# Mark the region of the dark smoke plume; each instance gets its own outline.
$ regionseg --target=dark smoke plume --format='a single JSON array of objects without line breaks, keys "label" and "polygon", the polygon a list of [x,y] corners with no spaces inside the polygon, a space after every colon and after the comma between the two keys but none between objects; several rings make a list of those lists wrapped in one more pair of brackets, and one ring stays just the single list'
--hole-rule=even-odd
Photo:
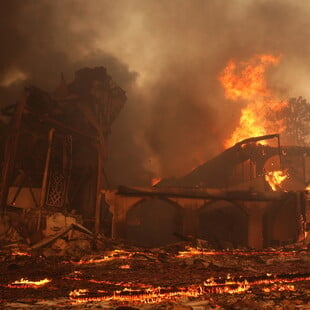
[{"label": "dark smoke plume", "polygon": [[283,54],[283,59],[279,66],[270,71],[268,83],[284,97],[301,95],[309,99],[310,27],[310,2],[299,0],[254,1],[242,0],[196,0],[192,1],[180,0],[133,1],[77,0],[13,0],[1,2],[0,37],[1,41],[0,60],[0,100],[2,106],[13,103],[23,85],[30,83],[52,92],[59,80],[60,72],[64,72],[67,81],[71,81],[75,71],[84,66],[105,66],[115,81],[127,91],[128,103],[113,126],[108,151],[107,172],[112,185],[122,183],[140,185],[148,185],[153,177],[180,176],[221,151],[224,139],[228,137],[239,119],[240,107],[226,100],[217,77],[230,58],[241,60],[260,53]]}]

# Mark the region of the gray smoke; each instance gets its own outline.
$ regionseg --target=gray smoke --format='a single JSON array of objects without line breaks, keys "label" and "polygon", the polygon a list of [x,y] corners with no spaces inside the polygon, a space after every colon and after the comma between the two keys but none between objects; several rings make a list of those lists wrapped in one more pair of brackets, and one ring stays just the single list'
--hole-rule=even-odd
[{"label": "gray smoke", "polygon": [[84,66],[105,66],[115,81],[127,91],[128,102],[113,126],[109,142],[107,173],[112,185],[122,184],[148,185],[152,177],[180,176],[221,151],[223,147],[223,140],[228,137],[238,122],[240,107],[224,98],[223,92],[217,77],[230,58],[241,60],[260,53],[283,54],[280,65],[269,70],[268,82],[283,98],[301,95],[310,99],[308,70],[310,59],[310,2],[299,0],[230,0],[170,0],[134,0],[130,1],[80,0],[13,0],[1,2],[0,37],[2,43],[0,53],[0,100],[2,105],[13,103],[23,85],[31,83],[51,91],[55,88],[59,80],[60,72],[64,72],[67,80],[72,80],[74,71]]}]

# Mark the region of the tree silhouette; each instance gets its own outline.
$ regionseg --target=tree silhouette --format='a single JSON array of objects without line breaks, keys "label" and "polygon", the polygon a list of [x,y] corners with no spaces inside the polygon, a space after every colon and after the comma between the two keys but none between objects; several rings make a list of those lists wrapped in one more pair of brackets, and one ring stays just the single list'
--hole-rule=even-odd
[{"label": "tree silhouette", "polygon": [[293,98],[289,99],[288,104],[282,109],[276,113],[276,118],[283,121],[285,128],[281,135],[285,143],[294,145],[303,146],[310,146],[310,104],[301,96],[297,98]]}]

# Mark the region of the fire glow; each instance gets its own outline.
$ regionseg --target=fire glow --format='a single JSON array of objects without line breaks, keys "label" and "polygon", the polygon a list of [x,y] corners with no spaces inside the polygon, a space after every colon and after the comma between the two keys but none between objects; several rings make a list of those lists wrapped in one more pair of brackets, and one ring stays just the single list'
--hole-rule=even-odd
[{"label": "fire glow", "polygon": [[286,171],[278,170],[276,171],[267,172],[265,176],[265,179],[268,183],[273,191],[275,191],[279,188],[281,188],[281,184],[282,184],[284,180],[286,180],[288,176]]},{"label": "fire glow", "polygon": [[46,278],[45,279],[36,281],[32,281],[27,279],[22,278],[19,280],[17,280],[12,283],[8,285],[7,286],[7,287],[14,288],[38,288],[43,286],[52,281]]},{"label": "fire glow", "polygon": [[[153,284],[136,280],[132,281],[117,279],[109,279],[92,278],[88,271],[89,267],[85,269],[73,271],[62,279],[65,283],[65,287],[73,287],[67,296],[72,305],[76,306],[86,303],[104,302],[107,306],[159,304],[170,302],[174,303],[184,299],[212,300],[219,295],[243,295],[259,291],[265,295],[273,292],[298,291],[299,283],[309,281],[310,277],[309,273],[303,273],[273,274],[269,273],[258,275],[254,274],[245,276],[227,274],[223,276],[211,277],[191,283],[178,285]],[[296,251],[267,251],[261,252],[236,250],[232,251],[213,251],[202,248],[187,247],[184,251],[181,251],[176,254],[170,253],[172,259],[177,258],[181,260],[191,256],[208,255],[265,255],[269,256],[296,255]],[[124,269],[132,268],[128,262],[123,261],[125,256],[130,259],[148,256],[153,258],[156,263],[156,254],[145,252],[130,252],[119,250],[106,252],[104,261],[119,260],[121,264],[117,268]],[[52,280],[46,279],[38,281],[32,281],[25,279],[21,279],[5,286],[14,289],[19,288],[24,289],[33,288],[37,289],[42,287]],[[85,260],[84,263],[89,264],[91,260]],[[70,281],[78,281],[81,283],[74,283]],[[119,264],[112,263],[115,267]]]},{"label": "fire glow", "polygon": [[129,288],[125,288],[122,290],[118,290],[113,293],[113,295],[97,296],[88,296],[89,291],[86,289],[78,289],[70,292],[69,297],[73,303],[100,302],[98,301],[121,302],[130,302],[134,304],[152,304],[175,300],[186,297],[198,297],[202,295],[204,290],[199,286],[192,286],[192,287],[181,289],[178,291],[174,291],[168,288],[164,288],[158,287],[156,288],[150,287],[144,290],[136,290]]},{"label": "fire glow", "polygon": [[274,284],[274,285],[270,287],[266,287],[262,288],[262,291],[266,293],[269,293],[273,291],[295,291],[295,286],[293,285],[288,285],[290,284],[284,285]]},{"label": "fire glow", "polygon": [[200,285],[193,285],[186,287],[173,288],[169,287],[155,287],[143,285],[139,288],[125,287],[122,289],[116,290],[111,293],[99,290],[90,292],[88,289],[77,289],[70,292],[69,297],[72,303],[101,302],[101,301],[121,303],[125,302],[129,302],[133,304],[157,304],[169,301],[175,301],[181,298],[188,297],[196,298],[208,294],[241,294],[245,293],[255,286],[260,286],[265,285],[261,289],[264,293],[269,293],[273,291],[295,291],[295,286],[287,283],[292,283],[310,280],[309,276],[296,276],[292,278],[278,278],[275,276],[267,275],[267,278],[258,278],[250,280],[244,279],[233,280],[228,274],[226,279],[217,278],[219,279],[209,278]]},{"label": "fire glow", "polygon": [[87,260],[81,260],[75,263],[78,264],[96,264],[105,262],[117,259],[129,259],[131,255],[129,252],[121,250],[113,250],[105,255],[105,256],[98,258],[91,258]]},{"label": "fire glow", "polygon": [[17,251],[10,254],[13,256],[26,256],[30,257],[32,255],[26,252]]},{"label": "fire glow", "polygon": [[161,180],[161,178],[155,177],[151,179],[153,180],[151,182],[152,186],[154,186],[160,182]]},{"label": "fire glow", "polygon": [[222,251],[210,251],[209,249],[199,248],[201,249],[190,247],[186,247],[186,250],[182,251],[179,251],[178,255],[175,257],[180,258],[185,258],[199,256],[220,255],[232,255],[230,254],[243,256],[260,255],[270,255],[289,256],[295,256],[296,252],[292,251],[288,252],[282,251],[259,251],[261,252],[249,251],[232,250]]},{"label": "fire glow", "polygon": [[265,54],[253,56],[247,61],[238,62],[231,60],[220,75],[219,79],[225,91],[225,97],[233,101],[246,105],[241,111],[241,115],[239,120],[239,124],[229,139],[225,141],[225,147],[227,148],[247,138],[265,135],[271,132],[282,132],[285,128],[281,121],[268,121],[268,115],[273,112],[281,110],[287,105],[287,101],[282,101],[276,97],[266,85],[265,74],[266,69],[270,66],[274,66],[278,64],[281,57]]},{"label": "fire glow", "polygon": [[[259,288],[263,292],[267,294],[274,291],[295,291],[294,283],[310,280],[309,275],[297,274],[278,275],[268,274],[261,276],[253,276],[248,278],[242,277],[232,277],[228,274],[225,278],[210,278],[199,284],[195,284],[187,286],[173,287],[154,287],[145,283],[135,282],[116,282],[88,279],[87,282],[112,286],[111,289],[95,289],[81,288],[73,290],[69,294],[69,298],[73,304],[78,304],[92,302],[105,302],[113,304],[123,304],[123,303],[135,305],[148,304],[158,304],[166,302],[174,302],[186,297],[193,298],[205,298],[214,294],[245,294],[255,288]],[[191,247],[187,247],[185,251],[181,251],[175,256],[171,256],[181,259],[192,256],[207,255],[222,255],[226,254],[243,255],[251,255],[255,254],[266,255],[296,255],[295,251],[286,252],[280,251],[276,251],[256,252],[252,251],[248,252],[240,251],[212,251],[205,249],[199,249]],[[84,281],[82,278],[71,278],[70,280],[75,280]],[[114,259],[121,258],[116,255]],[[116,254],[113,250],[111,253]]]}]

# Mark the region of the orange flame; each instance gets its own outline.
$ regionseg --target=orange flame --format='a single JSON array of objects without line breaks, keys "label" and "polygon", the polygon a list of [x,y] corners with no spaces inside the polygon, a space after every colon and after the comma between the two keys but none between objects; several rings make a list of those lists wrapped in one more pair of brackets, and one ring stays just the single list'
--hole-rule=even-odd
[{"label": "orange flame", "polygon": [[33,281],[26,279],[22,278],[19,280],[17,280],[8,285],[8,287],[15,288],[37,288],[43,286],[48,283],[52,281],[46,278],[42,280],[34,281]]},{"label": "orange flame", "polygon": [[118,259],[127,259],[132,255],[128,252],[123,250],[119,250],[117,249],[112,251],[105,253],[107,254],[102,257],[85,259],[77,262],[73,262],[76,264],[97,264],[102,263],[113,260]]},{"label": "orange flame", "polygon": [[153,180],[151,182],[152,186],[154,186],[160,182],[161,180],[161,178],[155,177],[151,179]]},{"label": "orange flame", "polygon": [[[178,291],[166,292],[163,288],[159,287],[149,287],[143,291],[138,290],[134,290],[130,288],[125,288],[122,290],[118,290],[114,292],[112,296],[96,296],[92,297],[87,294],[89,291],[86,289],[78,289],[70,292],[69,297],[73,304],[91,302],[108,301],[129,302],[143,304],[150,304],[159,303],[170,300],[175,300],[186,297],[197,297],[201,296],[203,292],[201,286],[193,286],[186,289]],[[131,295],[123,293],[135,293]]]},{"label": "orange flame", "polygon": [[277,284],[272,285],[274,286],[268,287],[263,287],[262,290],[263,292],[268,293],[272,292],[273,291],[295,291],[295,286],[293,285],[285,284],[281,285]]},{"label": "orange flame", "polygon": [[196,298],[209,293],[214,294],[238,294],[245,293],[253,287],[261,287],[261,290],[265,293],[269,293],[273,291],[294,291],[295,287],[292,283],[303,281],[309,281],[310,277],[278,278],[267,273],[268,278],[257,279],[252,281],[241,278],[234,279],[228,274],[226,279],[216,278],[218,279],[212,278],[207,279],[201,284],[175,288],[167,287],[155,287],[145,285],[143,289],[130,287],[132,283],[128,283],[129,287],[126,287],[110,292],[99,290],[91,292],[87,289],[75,289],[68,294],[72,304],[75,304],[89,302],[98,302],[102,301],[109,302],[124,302],[137,305],[142,304],[152,304],[172,301],[176,301],[181,298]]},{"label": "orange flame", "polygon": [[10,254],[13,256],[30,256],[32,255],[26,252],[17,251]]},{"label": "orange flame", "polygon": [[286,171],[278,170],[277,171],[273,171],[269,172],[265,175],[265,179],[268,183],[273,191],[276,191],[277,189],[277,188],[281,187],[282,182],[286,179],[287,179],[288,176]]},{"label": "orange flame", "polygon": [[225,97],[234,101],[242,101],[245,105],[241,112],[239,124],[229,139],[225,141],[225,147],[227,148],[242,140],[250,137],[254,137],[276,132],[282,132],[284,127],[281,121],[273,122],[267,120],[267,117],[270,112],[278,111],[287,105],[287,101],[282,101],[275,97],[267,87],[265,77],[265,71],[269,66],[278,64],[281,57],[266,54],[264,55],[257,55],[246,61],[237,63],[231,60],[220,75],[219,79],[225,91]]}]

